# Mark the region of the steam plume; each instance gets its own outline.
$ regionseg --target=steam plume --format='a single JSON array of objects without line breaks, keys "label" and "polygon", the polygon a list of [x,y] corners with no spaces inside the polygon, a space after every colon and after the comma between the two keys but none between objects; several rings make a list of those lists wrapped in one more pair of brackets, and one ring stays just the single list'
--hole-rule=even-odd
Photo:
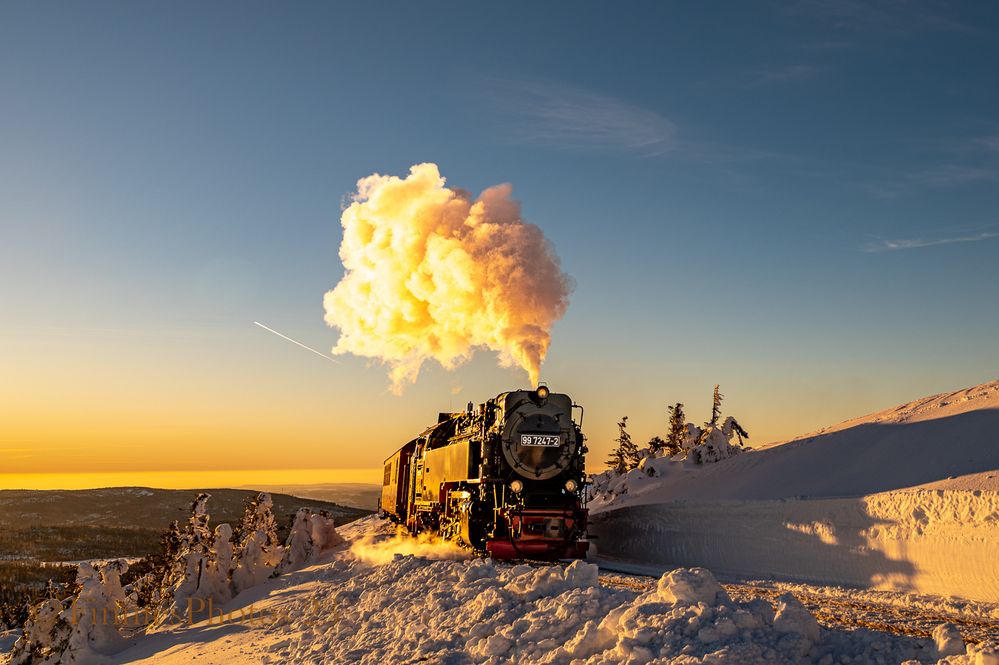
[{"label": "steam plume", "polygon": [[345,232],[339,253],[346,272],[338,285],[324,295],[325,321],[341,331],[333,354],[351,353],[389,363],[393,392],[400,393],[405,384],[414,382],[423,363],[432,358],[449,370],[469,359],[478,346],[496,351],[503,366],[522,366],[535,386],[550,343],[550,326],[563,315],[568,304],[569,280],[540,229],[520,218],[520,204],[510,198],[511,185],[504,184],[488,188],[475,200],[467,191],[448,188],[435,163],[414,165],[405,178],[375,174],[360,180],[352,201],[340,217]]},{"label": "steam plume", "polygon": [[390,536],[379,534],[367,534],[353,541],[350,550],[357,558],[375,565],[381,565],[391,562],[396,555],[410,555],[435,560],[461,560],[471,558],[471,551],[460,548],[457,544],[423,532],[416,537],[396,533]]}]

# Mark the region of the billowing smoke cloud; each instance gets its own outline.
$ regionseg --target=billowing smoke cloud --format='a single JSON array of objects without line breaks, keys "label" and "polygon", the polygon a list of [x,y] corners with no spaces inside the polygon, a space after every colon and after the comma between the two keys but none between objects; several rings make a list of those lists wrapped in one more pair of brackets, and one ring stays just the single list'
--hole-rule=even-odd
[{"label": "billowing smoke cloud", "polygon": [[361,179],[352,201],[341,216],[344,234],[339,254],[346,272],[338,285],[324,296],[325,321],[341,331],[333,354],[351,353],[387,362],[394,392],[415,381],[423,362],[433,359],[449,370],[469,359],[476,348],[484,347],[498,352],[502,366],[520,366],[528,372],[533,387],[549,347],[551,326],[563,315],[568,304],[569,280],[541,230],[521,219],[519,203],[510,198],[511,188],[507,183],[486,189],[476,200],[467,192],[447,187],[435,163],[413,165],[407,177],[374,175]]}]

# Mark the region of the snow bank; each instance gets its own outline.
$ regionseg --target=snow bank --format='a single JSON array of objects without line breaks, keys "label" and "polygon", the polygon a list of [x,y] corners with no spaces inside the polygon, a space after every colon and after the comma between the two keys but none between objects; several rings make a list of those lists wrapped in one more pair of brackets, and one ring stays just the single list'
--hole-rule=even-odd
[{"label": "snow bank", "polygon": [[604,512],[593,517],[590,528],[600,555],[662,567],[703,565],[723,574],[746,578],[770,578],[954,596],[986,602],[999,601],[999,492],[926,490],[893,492],[849,499],[758,501],[676,501]]},{"label": "snow bank", "polygon": [[999,601],[999,496],[996,477],[999,473],[999,381],[956,392],[934,396],[840,424],[786,443],[744,453],[704,466],[664,458],[648,460],[643,467],[600,483],[590,504],[591,528],[601,555],[661,566],[706,566],[721,573],[742,577],[793,580],[963,597],[988,602]]},{"label": "snow bank", "polygon": [[799,597],[811,596],[836,607],[841,607],[845,604],[870,607],[880,607],[883,611],[898,616],[902,614],[891,610],[903,610],[908,613],[917,613],[924,617],[951,618],[964,621],[968,619],[993,624],[999,621],[999,602],[985,602],[973,601],[953,596],[942,596],[885,590],[858,589],[839,586],[825,586],[767,580],[753,580],[746,583],[754,588],[766,588],[793,593]]},{"label": "snow bank", "polygon": [[[746,603],[733,601],[708,570],[698,568],[672,570],[647,592],[600,587],[597,566],[579,561],[567,566],[506,565],[480,559],[461,561],[398,555],[377,566],[355,555],[353,549],[341,549],[330,562],[266,583],[267,596],[253,598],[263,613],[281,610],[258,627],[242,625],[239,630],[203,624],[170,635],[153,635],[115,658],[117,663],[294,663],[394,663],[398,662],[598,664],[639,663],[898,663],[911,659],[922,663],[937,662],[942,649],[961,653],[947,662],[962,665],[999,655],[992,645],[971,656],[946,628],[934,639],[907,638],[864,630],[846,631],[824,629],[790,594],[779,598],[776,608],[760,598]],[[353,527],[352,538],[387,534],[382,525],[372,517]],[[226,610],[232,613],[249,600],[237,598]]]}]

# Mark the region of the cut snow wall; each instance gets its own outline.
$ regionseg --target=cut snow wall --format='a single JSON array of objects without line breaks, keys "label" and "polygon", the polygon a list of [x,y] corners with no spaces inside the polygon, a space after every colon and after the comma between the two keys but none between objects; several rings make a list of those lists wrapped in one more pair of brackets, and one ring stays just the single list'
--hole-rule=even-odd
[{"label": "cut snow wall", "polygon": [[767,578],[958,596],[976,601],[999,602],[999,492],[926,490],[891,492],[850,499],[747,501],[677,501],[612,510],[592,517],[590,533],[597,536],[598,555],[662,567],[703,566],[721,574],[749,578]]}]

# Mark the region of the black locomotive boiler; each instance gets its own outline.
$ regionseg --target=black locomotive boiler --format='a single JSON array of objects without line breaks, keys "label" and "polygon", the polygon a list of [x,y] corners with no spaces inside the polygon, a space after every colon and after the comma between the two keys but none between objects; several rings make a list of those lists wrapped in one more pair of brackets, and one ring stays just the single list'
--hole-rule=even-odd
[{"label": "black locomotive boiler", "polygon": [[550,392],[544,384],[537,389],[506,392],[475,407],[471,402],[465,412],[439,414],[438,422],[407,443],[385,461],[380,513],[405,526],[410,533],[433,532],[498,559],[523,558],[547,559],[584,558],[588,545],[585,539],[587,515],[583,495],[585,440],[572,412],[578,408],[582,419],[582,409],[568,395]]}]

